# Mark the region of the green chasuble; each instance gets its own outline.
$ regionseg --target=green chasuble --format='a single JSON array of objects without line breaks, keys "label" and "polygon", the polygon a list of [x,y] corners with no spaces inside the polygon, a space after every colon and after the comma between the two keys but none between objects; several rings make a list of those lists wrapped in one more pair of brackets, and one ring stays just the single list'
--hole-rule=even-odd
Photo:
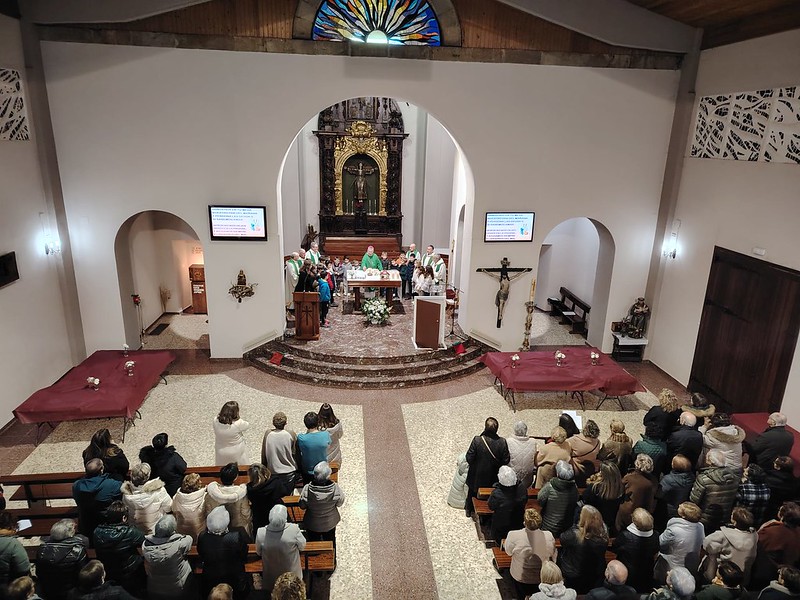
[{"label": "green chasuble", "polygon": [[296,276],[299,276],[299,273],[303,263],[303,261],[299,259],[297,260],[293,260],[291,259],[287,262],[291,265]]},{"label": "green chasuble", "polygon": [[422,265],[425,266],[433,266],[433,254],[427,255],[429,254],[427,254],[422,257]]},{"label": "green chasuble", "polygon": [[407,259],[410,259],[412,255],[414,256],[417,261],[420,259],[420,252],[416,250],[412,252],[410,250],[405,253]]},{"label": "green chasuble", "polygon": [[306,257],[310,259],[311,260],[313,264],[319,264],[320,260],[320,254],[319,252],[315,252],[312,250],[310,250],[306,252]]},{"label": "green chasuble", "polygon": [[367,252],[362,259],[361,264],[363,268],[369,268],[382,269],[382,263],[380,258],[377,254],[373,253],[371,257]]}]

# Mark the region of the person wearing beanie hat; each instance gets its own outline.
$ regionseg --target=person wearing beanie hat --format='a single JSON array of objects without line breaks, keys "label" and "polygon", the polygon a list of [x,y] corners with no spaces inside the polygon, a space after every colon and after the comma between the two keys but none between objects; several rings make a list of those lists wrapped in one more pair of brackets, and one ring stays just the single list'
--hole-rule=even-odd
[{"label": "person wearing beanie hat", "polygon": [[241,600],[247,597],[250,591],[249,579],[244,571],[248,550],[246,533],[240,529],[230,529],[230,515],[224,506],[217,506],[206,517],[206,530],[199,535],[197,546],[198,554],[203,561],[203,571],[201,581],[201,597],[206,598],[213,588],[219,584],[225,583],[233,587],[233,600]]},{"label": "person wearing beanie hat", "polygon": [[493,511],[491,529],[491,536],[498,544],[508,535],[509,531],[521,529],[523,525],[524,512],[527,499],[527,491],[524,486],[518,483],[516,474],[511,467],[504,465],[498,469],[498,480],[488,500],[488,507]]}]

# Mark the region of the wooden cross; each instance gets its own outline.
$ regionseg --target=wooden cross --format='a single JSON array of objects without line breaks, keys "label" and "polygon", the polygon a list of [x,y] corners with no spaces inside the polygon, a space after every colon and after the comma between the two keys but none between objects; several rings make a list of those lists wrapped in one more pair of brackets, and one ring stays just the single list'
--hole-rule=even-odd
[{"label": "wooden cross", "polygon": [[[495,302],[497,309],[497,315],[496,328],[501,327],[504,310],[509,296],[510,286],[511,282],[524,274],[532,271],[532,268],[510,268],[510,262],[506,256],[501,261],[501,268],[478,268],[475,272],[480,272],[498,280],[500,286],[496,295]],[[508,274],[513,272],[513,276]]]}]

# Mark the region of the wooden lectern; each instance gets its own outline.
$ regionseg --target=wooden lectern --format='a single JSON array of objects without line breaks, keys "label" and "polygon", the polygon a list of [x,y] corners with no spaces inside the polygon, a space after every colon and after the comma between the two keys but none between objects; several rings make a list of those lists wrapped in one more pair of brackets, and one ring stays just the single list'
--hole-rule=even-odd
[{"label": "wooden lectern", "polygon": [[293,292],[293,298],[295,309],[295,338],[298,340],[318,340],[320,335],[319,298],[319,294],[315,292]]}]

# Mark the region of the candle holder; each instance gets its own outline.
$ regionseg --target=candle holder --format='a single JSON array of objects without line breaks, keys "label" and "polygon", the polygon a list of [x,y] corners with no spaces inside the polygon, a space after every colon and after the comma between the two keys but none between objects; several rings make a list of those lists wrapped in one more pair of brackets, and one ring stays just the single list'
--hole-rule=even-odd
[{"label": "candle holder", "polygon": [[558,350],[557,350],[554,355],[556,361],[556,365],[557,367],[561,367],[562,366],[562,362],[566,356],[562,351]]},{"label": "candle holder", "polygon": [[129,348],[128,344],[123,344],[122,348],[122,352],[124,357],[128,357],[129,355]]},{"label": "candle holder", "polygon": [[590,356],[591,360],[591,364],[592,366],[596,366],[600,357],[600,355],[599,354],[595,352],[591,352]]},{"label": "candle holder", "polygon": [[512,368],[516,368],[516,366],[520,358],[518,354],[515,354],[511,356],[511,364]]},{"label": "candle holder", "polygon": [[127,361],[124,366],[128,376],[133,376],[134,374],[134,370],[135,362],[131,360],[132,361]]}]

